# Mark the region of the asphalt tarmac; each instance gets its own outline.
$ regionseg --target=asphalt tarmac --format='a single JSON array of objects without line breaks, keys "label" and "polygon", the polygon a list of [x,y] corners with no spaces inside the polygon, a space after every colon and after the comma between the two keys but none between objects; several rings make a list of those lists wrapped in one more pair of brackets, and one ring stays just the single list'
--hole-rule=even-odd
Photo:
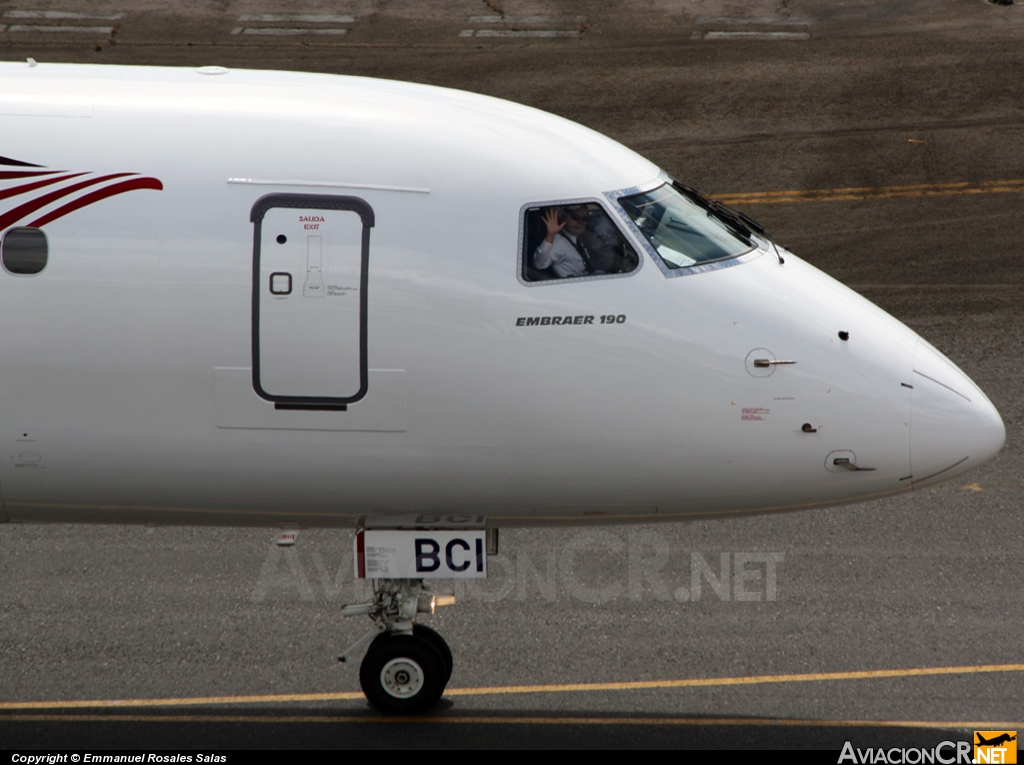
[{"label": "asphalt tarmac", "polygon": [[657,162],[673,175],[746,211],[796,253],[876,302],[942,350],[986,391],[1007,424],[1007,445],[995,461],[967,476],[932,489],[848,507],[723,522],[601,529],[505,530],[487,582],[454,588],[461,603],[429,621],[448,638],[456,659],[448,694],[428,719],[387,721],[365,705],[355,671],[335,660],[370,624],[340,616],[340,606],[366,595],[352,574],[350,532],[303,530],[295,548],[279,548],[271,530],[3,525],[0,535],[0,748],[94,751],[103,748],[199,750],[247,748],[575,747],[806,748],[922,747],[971,738],[972,730],[1024,729],[1024,560],[1019,553],[1024,537],[1024,393],[1024,244],[1024,2],[1002,7],[982,0],[749,3],[652,0],[646,3],[474,1],[421,4],[413,2],[100,2],[85,4],[0,1],[0,59],[293,69],[411,80],[495,95],[555,112],[606,133]]}]

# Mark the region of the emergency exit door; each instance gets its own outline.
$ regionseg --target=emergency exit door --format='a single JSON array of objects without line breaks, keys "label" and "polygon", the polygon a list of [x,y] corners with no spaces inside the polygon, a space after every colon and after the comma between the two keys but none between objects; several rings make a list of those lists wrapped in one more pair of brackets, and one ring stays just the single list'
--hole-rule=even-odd
[{"label": "emergency exit door", "polygon": [[367,394],[367,289],[370,228],[375,224],[371,205],[358,197],[298,194],[270,194],[259,199],[250,212],[254,228],[252,311],[253,360],[253,385],[257,394],[284,409],[341,409]]}]

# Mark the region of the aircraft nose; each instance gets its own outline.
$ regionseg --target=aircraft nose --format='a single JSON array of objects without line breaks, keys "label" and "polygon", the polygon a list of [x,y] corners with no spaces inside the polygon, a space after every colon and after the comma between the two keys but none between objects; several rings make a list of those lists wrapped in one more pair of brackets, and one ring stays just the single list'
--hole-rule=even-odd
[{"label": "aircraft nose", "polygon": [[911,468],[913,485],[938,482],[969,470],[989,460],[999,452],[1005,441],[1005,427],[998,412],[981,390],[959,369],[942,354],[920,338],[916,347],[913,365],[911,428]]}]

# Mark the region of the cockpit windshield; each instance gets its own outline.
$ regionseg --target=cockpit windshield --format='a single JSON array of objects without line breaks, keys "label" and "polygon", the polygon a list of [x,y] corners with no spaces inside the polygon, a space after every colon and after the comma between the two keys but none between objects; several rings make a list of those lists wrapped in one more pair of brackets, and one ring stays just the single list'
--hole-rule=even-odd
[{"label": "cockpit windshield", "polygon": [[665,184],[651,191],[619,198],[619,202],[630,218],[669,268],[683,268],[697,264],[734,257],[750,250],[755,246],[752,228],[741,214],[718,205],[697,192],[677,184]]}]

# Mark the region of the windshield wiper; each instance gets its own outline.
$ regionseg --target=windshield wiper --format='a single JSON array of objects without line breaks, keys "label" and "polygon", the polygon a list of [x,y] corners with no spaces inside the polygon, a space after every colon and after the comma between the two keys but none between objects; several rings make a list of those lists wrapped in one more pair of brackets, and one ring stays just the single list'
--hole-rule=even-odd
[{"label": "windshield wiper", "polygon": [[678,191],[702,208],[734,230],[737,234],[746,239],[748,244],[752,244],[749,240],[754,233],[770,240],[763,226],[745,214],[710,199],[700,192],[673,180],[672,186]]},{"label": "windshield wiper", "polygon": [[673,180],[672,185],[678,191],[719,219],[728,226],[732,228],[751,246],[750,236],[755,232],[771,244],[774,249],[780,265],[784,265],[785,261],[776,242],[767,234],[764,227],[745,214],[708,198],[698,191]]}]

